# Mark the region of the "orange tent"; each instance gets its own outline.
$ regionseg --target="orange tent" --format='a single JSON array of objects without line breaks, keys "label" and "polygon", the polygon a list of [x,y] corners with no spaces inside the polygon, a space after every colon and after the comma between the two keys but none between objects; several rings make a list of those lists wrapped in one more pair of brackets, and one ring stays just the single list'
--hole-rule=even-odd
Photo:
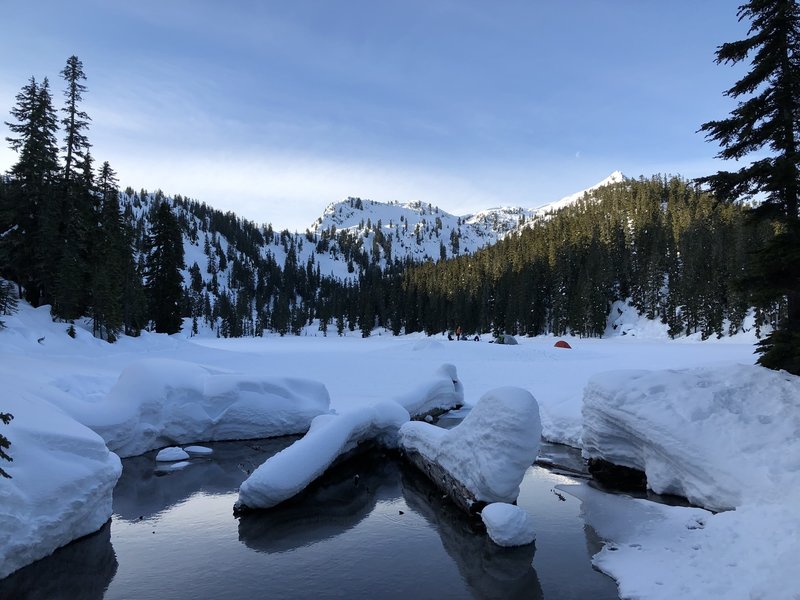
[{"label": "orange tent", "polygon": [[571,347],[567,342],[563,340],[558,340],[554,345],[554,347],[561,348],[571,349]]}]

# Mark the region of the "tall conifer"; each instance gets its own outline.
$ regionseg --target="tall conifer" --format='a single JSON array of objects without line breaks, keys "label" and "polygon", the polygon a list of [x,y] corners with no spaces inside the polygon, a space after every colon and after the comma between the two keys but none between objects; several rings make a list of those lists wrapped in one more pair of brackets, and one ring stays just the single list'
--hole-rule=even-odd
[{"label": "tall conifer", "polygon": [[800,223],[798,212],[798,197],[800,193],[800,52],[800,5],[794,0],[752,0],[738,7],[738,19],[751,22],[747,38],[724,44],[716,51],[717,63],[736,64],[749,59],[752,68],[724,94],[740,101],[728,118],[703,124],[701,129],[709,140],[717,141],[722,148],[717,157],[738,160],[756,152],[768,154],[735,171],[721,171],[700,180],[709,184],[722,199],[734,201],[763,195],[763,202],[755,210],[756,216],[773,219],[778,236],[761,250],[754,281],[762,294],[787,298],[787,314],[770,336],[759,345],[759,363],[770,368],[783,368],[800,375]]},{"label": "tall conifer", "polygon": [[176,333],[181,330],[182,324],[180,306],[183,295],[183,279],[181,271],[184,267],[184,255],[182,234],[177,220],[170,208],[168,201],[162,199],[156,211],[147,242],[147,250],[145,283],[150,309],[150,315],[157,333]]}]

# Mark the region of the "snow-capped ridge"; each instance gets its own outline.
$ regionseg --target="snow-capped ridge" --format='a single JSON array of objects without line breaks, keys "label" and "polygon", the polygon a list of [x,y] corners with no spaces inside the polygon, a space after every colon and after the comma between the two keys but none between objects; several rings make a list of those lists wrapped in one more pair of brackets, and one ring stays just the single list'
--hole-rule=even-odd
[{"label": "snow-capped ridge", "polygon": [[613,172],[607,177],[598,183],[581,191],[568,195],[554,202],[538,206],[533,210],[534,214],[539,215],[556,211],[572,204],[580,200],[586,195],[603,187],[619,183],[625,181],[625,177],[621,171],[618,170]]}]

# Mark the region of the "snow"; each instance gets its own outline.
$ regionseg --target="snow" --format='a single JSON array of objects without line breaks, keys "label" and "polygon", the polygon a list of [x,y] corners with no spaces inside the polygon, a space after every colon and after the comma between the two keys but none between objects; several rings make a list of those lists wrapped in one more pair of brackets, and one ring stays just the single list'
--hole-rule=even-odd
[{"label": "snow", "polygon": [[[0,482],[0,573],[7,573],[100,526],[109,518],[111,490],[119,472],[119,460],[107,450],[100,437],[79,423],[82,418],[161,429],[168,406],[157,402],[153,415],[142,409],[153,406],[143,392],[191,396],[218,408],[249,395],[239,383],[289,379],[314,380],[329,391],[330,404],[315,402],[342,415],[369,411],[388,399],[402,399],[406,391],[436,385],[445,378],[430,373],[443,362],[457,366],[466,414],[475,413],[477,400],[501,384],[525,389],[538,400],[544,437],[580,446],[582,434],[582,398],[588,382],[604,371],[699,368],[729,381],[729,388],[743,385],[754,361],[752,333],[719,340],[668,339],[656,325],[629,313],[618,321],[628,333],[603,339],[564,338],[574,348],[568,352],[553,347],[555,337],[518,338],[519,346],[507,347],[481,342],[448,342],[446,336],[343,336],[278,337],[223,339],[144,333],[138,338],[124,337],[112,345],[96,339],[78,322],[76,339],[66,336],[67,323],[52,323],[46,306],[34,310],[23,302],[18,313],[2,317],[8,326],[0,332],[0,411],[15,414],[11,424],[0,429],[11,441],[12,463],[2,463],[14,478]],[[713,515],[706,511],[704,528],[688,530],[683,509],[660,506],[641,514],[621,505],[619,514],[629,522],[629,537],[616,541],[611,532],[598,531],[618,547],[605,549],[595,560],[599,567],[617,577],[623,590],[636,589],[635,596],[647,598],[784,598],[800,589],[796,567],[798,531],[797,452],[798,422],[771,382],[755,380],[747,396],[735,401],[715,379],[712,395],[698,398],[698,408],[732,408],[727,416],[707,417],[714,428],[681,441],[703,453],[718,445],[730,459],[742,463],[740,503],[735,510]],[[650,405],[655,416],[644,421],[655,441],[662,438],[656,422],[678,434],[691,421],[656,420],[667,393]],[[122,379],[129,380],[129,390],[115,390],[116,399],[131,402],[116,413],[103,407]],[[429,426],[425,438],[434,449],[449,432],[416,421],[402,427]],[[705,389],[692,387],[689,380],[669,380],[670,390],[689,397]],[[225,401],[197,382],[216,379],[230,394]],[[143,444],[147,449],[206,441],[198,438]],[[729,489],[710,467],[705,472],[717,491]],[[606,387],[621,386],[640,380],[614,377]],[[313,422],[313,430],[338,417],[323,415]],[[650,524],[677,515],[659,530]],[[387,433],[395,431],[401,418],[387,426]],[[128,434],[118,432],[108,438],[124,440]],[[664,593],[684,588],[698,593]],[[173,468],[176,463],[164,463],[158,470]],[[627,501],[615,495],[608,503]]]},{"label": "snow", "polygon": [[418,384],[415,388],[390,400],[340,414],[320,416],[313,420],[305,436],[264,463],[241,485],[237,507],[258,508],[270,508],[298,494],[317,478],[341,456],[363,442],[372,441],[396,448],[399,427],[413,416],[421,416],[431,412],[440,412],[463,404],[464,390],[453,364],[443,364],[431,378]]},{"label": "snow", "polygon": [[165,462],[182,461],[189,458],[189,454],[180,447],[167,447],[169,448],[164,448],[157,453],[155,460],[158,462]]},{"label": "snow", "polygon": [[189,454],[198,455],[209,455],[213,453],[213,449],[203,446],[193,445],[191,446],[187,446],[182,449]]},{"label": "snow", "polygon": [[678,371],[619,371],[596,375],[589,381],[584,398],[583,454],[588,458],[603,458],[613,463],[645,471],[649,488],[658,493],[680,495],[699,505],[715,510],[726,509],[788,493],[800,493],[800,378],[754,366],[731,366]]},{"label": "snow", "polygon": [[688,497],[692,502],[714,510],[733,509],[716,514],[697,508],[674,508],[640,500],[612,498],[586,487],[565,490],[581,498],[588,522],[610,543],[593,559],[597,567],[617,579],[622,598],[742,598],[796,599],[800,591],[800,579],[795,560],[800,551],[800,390],[800,378],[754,366],[740,365],[675,371],[621,371],[595,375],[586,387],[584,413],[584,454],[645,471],[650,489]]},{"label": "snow", "polygon": [[99,433],[106,441],[110,449],[123,457],[132,456],[170,444],[205,440],[210,441],[257,438],[305,432],[314,417],[329,410],[330,398],[323,384],[306,379],[273,377],[254,374],[228,373],[184,361],[160,358],[141,360],[126,367],[106,397],[83,403],[72,402],[64,406],[75,418]]},{"label": "snow", "polygon": [[412,390],[394,398],[395,401],[406,409],[412,417],[422,416],[432,412],[440,412],[462,406],[464,402],[464,386],[458,378],[457,370],[454,365],[448,363],[442,365],[430,379],[420,383]]},{"label": "snow", "polygon": [[112,491],[121,473],[120,459],[108,450],[99,436],[35,394],[23,389],[13,378],[3,377],[2,411],[14,414],[14,420],[1,432],[12,442],[9,452],[14,461],[1,465],[13,479],[0,479],[0,579],[75,539],[96,531],[112,516]]},{"label": "snow", "polygon": [[373,406],[361,408],[339,415],[324,415],[316,418],[305,436],[269,459],[252,473],[241,485],[236,508],[270,508],[297,495],[321,475],[335,460],[361,443],[370,440],[378,440],[389,445],[396,443],[397,431],[401,424],[409,420],[409,413],[396,402],[388,401]]},{"label": "snow", "polygon": [[655,600],[722,598],[729,600],[796,600],[800,591],[800,572],[795,565],[800,549],[800,520],[797,508],[798,496],[778,497],[776,503],[746,506],[717,514],[698,508],[668,506],[644,500],[604,493],[585,485],[559,485],[558,488],[581,499],[584,518],[597,534],[609,542],[593,559],[593,564],[617,580],[621,598],[645,598]]},{"label": "snow", "polygon": [[519,388],[505,387],[488,391],[459,425],[447,431],[424,422],[409,422],[400,427],[400,445],[405,451],[417,451],[430,461],[437,463],[462,484],[481,502],[514,502],[519,494],[519,485],[527,468],[535,461],[540,445],[541,427],[538,403],[528,391]]},{"label": "snow", "polygon": [[481,518],[486,527],[490,539],[499,546],[510,547],[526,545],[532,543],[535,539],[535,530],[532,518],[523,508],[507,503],[490,503],[481,512]]}]

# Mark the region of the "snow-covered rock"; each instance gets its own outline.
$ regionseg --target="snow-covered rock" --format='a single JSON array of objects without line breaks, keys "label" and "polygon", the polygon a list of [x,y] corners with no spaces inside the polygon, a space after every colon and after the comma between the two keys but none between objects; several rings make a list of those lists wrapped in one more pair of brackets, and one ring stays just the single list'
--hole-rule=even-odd
[{"label": "snow-covered rock", "polygon": [[158,462],[168,462],[183,461],[189,458],[189,454],[180,447],[168,447],[160,450],[157,454],[155,460]]},{"label": "snow-covered rock", "polygon": [[489,503],[498,502],[514,502],[519,494],[519,485],[527,468],[534,462],[540,446],[541,426],[538,403],[529,392],[520,388],[507,387],[491,390],[484,395],[460,424],[448,431],[421,421],[405,423],[400,429],[400,445],[405,452],[417,452],[430,462],[436,463],[473,494],[477,501]]},{"label": "snow-covered rock", "polygon": [[328,411],[330,399],[324,384],[305,379],[273,377],[260,375],[223,373],[197,364],[167,359],[146,359],[132,364],[123,370],[107,397],[92,402],[70,403],[65,409],[104,438],[110,449],[123,457],[132,456],[170,444],[237,439],[261,438],[305,432],[313,418]]},{"label": "snow-covered rock", "polygon": [[439,413],[462,406],[464,402],[464,386],[458,378],[456,367],[451,364],[443,364],[436,372],[431,379],[420,383],[411,391],[393,399],[406,409],[412,417],[422,416],[433,413]]},{"label": "snow-covered rock", "polygon": [[187,446],[182,449],[191,455],[208,455],[213,454],[213,449],[203,446],[194,445],[190,446]]},{"label": "snow-covered rock", "polygon": [[486,527],[490,539],[499,546],[510,547],[526,545],[532,543],[535,539],[535,530],[532,518],[525,510],[515,505],[504,503],[490,503],[481,512],[481,518]]},{"label": "snow-covered rock", "polygon": [[269,459],[252,473],[241,485],[235,509],[270,508],[295,496],[325,472],[337,458],[355,448],[359,443],[369,440],[375,440],[390,446],[397,443],[397,432],[401,425],[410,419],[408,411],[395,402],[387,401],[338,415],[323,415],[315,418],[305,436]]},{"label": "snow-covered rock", "polygon": [[112,516],[112,490],[121,473],[120,459],[107,449],[102,438],[48,402],[30,393],[3,395],[3,410],[14,414],[14,420],[1,432],[11,441],[10,454],[14,461],[2,465],[12,478],[0,480],[0,579],[75,539],[96,531]]},{"label": "snow-covered rock", "polygon": [[737,507],[748,500],[767,500],[791,492],[800,494],[800,377],[755,366],[739,365],[679,371],[622,371],[599,374],[590,379],[584,394],[583,454],[588,458],[600,458],[615,464],[645,471],[649,488],[658,493],[682,495],[694,503],[715,510]]}]

